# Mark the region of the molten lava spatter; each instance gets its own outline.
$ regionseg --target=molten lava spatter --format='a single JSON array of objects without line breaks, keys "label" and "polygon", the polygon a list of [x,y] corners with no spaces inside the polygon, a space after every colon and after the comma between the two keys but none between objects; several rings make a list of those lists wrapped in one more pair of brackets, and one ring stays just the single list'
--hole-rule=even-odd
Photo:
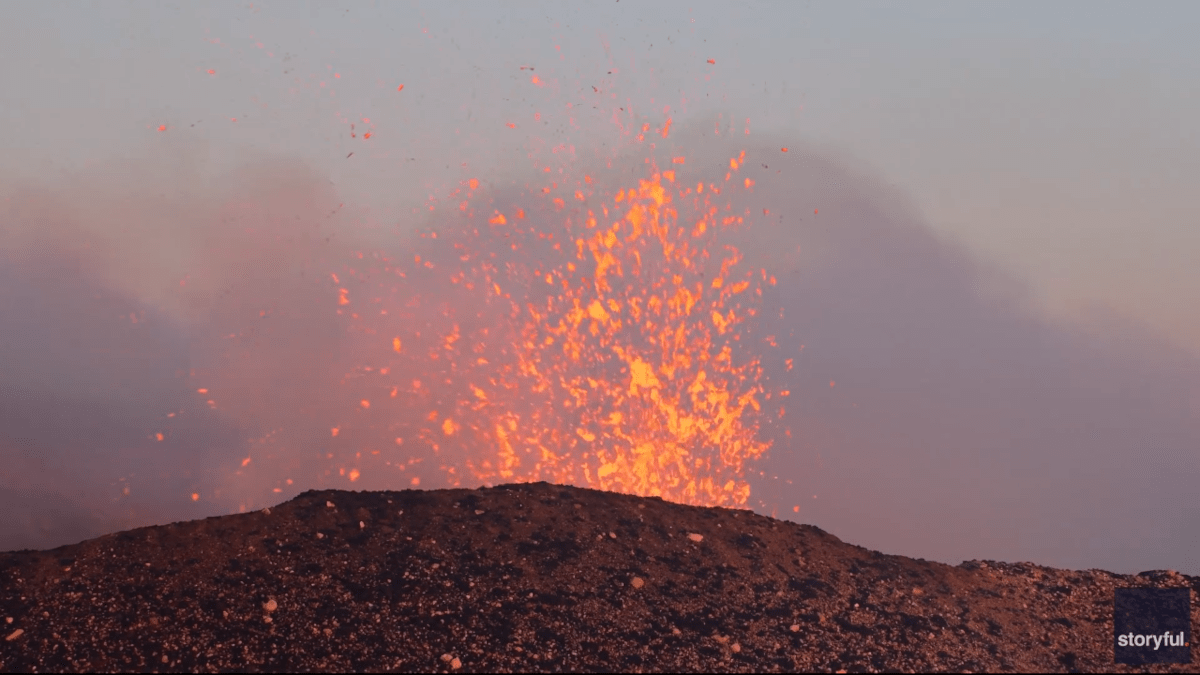
[{"label": "molten lava spatter", "polygon": [[[573,188],[532,190],[505,203],[480,195],[474,180],[451,225],[439,224],[402,263],[377,256],[378,268],[350,272],[361,281],[371,280],[359,291],[339,285],[339,310],[380,355],[381,362],[360,369],[374,383],[354,396],[370,427],[395,440],[389,451],[434,458],[454,486],[465,480],[490,483],[546,480],[705,505],[745,505],[750,495],[743,468],[770,446],[757,436],[764,397],[756,340],[749,339],[749,319],[756,316],[764,284],[775,282],[765,270],[749,269],[723,235],[749,223],[720,202],[722,187],[685,182],[672,171],[652,171],[634,187],[598,195],[589,176]],[[411,466],[415,459],[393,463],[391,470]],[[729,189],[742,189],[741,182],[727,178]],[[729,162],[734,172],[744,157]]]}]

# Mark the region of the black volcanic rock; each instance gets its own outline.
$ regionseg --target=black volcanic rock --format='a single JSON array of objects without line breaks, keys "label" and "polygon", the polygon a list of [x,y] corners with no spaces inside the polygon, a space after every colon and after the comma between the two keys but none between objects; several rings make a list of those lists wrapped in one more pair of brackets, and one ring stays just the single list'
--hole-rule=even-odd
[{"label": "black volcanic rock", "polygon": [[[736,510],[694,507],[612,493],[538,483],[473,490],[380,492],[310,491],[272,509],[118,533],[50,551],[0,553],[0,667],[4,671],[560,671],[984,671],[1132,671],[1112,662],[1113,587],[1200,586],[1200,579],[1168,572],[1132,576],[1052,569],[1025,563],[969,562],[958,567],[878,553],[844,543],[822,530]],[[1198,672],[1200,662],[1193,645],[1193,664],[1143,669],[1158,672]]]}]

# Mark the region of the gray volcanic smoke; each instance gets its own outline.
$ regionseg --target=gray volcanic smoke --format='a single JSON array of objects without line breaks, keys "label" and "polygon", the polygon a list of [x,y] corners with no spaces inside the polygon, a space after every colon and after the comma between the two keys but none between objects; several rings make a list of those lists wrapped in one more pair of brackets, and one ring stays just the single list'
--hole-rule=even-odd
[{"label": "gray volcanic smoke", "polygon": [[[905,200],[847,162],[794,144],[676,134],[651,154],[662,169],[686,154],[679,181],[723,184],[730,158],[746,152],[737,180],[752,179],[753,188],[725,192],[730,210],[753,224],[730,235],[750,268],[764,268],[779,280],[765,292],[755,336],[776,335],[778,347],[763,352],[764,381],[789,393],[785,418],[770,417],[758,431],[772,449],[745,469],[754,509],[819,525],[847,541],[892,553],[949,561],[990,558],[1129,571],[1158,567],[1200,572],[1200,515],[1185,497],[1200,477],[1200,364],[1138,327],[1104,315],[1088,326],[1063,326],[1038,318],[1020,286],[934,235]],[[419,240],[411,223],[394,232],[357,223],[326,180],[285,159],[256,160],[232,175],[214,179],[178,157],[148,156],[126,167],[36,187],[7,180],[0,248],[0,510],[0,549],[55,546],[117,529],[229,512],[280,501],[309,488],[440,487],[452,478],[472,488],[470,475],[451,459],[393,442],[388,428],[357,423],[373,413],[357,393],[374,373],[361,369],[391,337],[337,313],[341,289],[365,297],[369,276],[345,271],[378,252],[404,260],[456,242]],[[587,173],[612,193],[650,176],[645,154],[630,154]],[[496,204],[526,203],[533,229],[551,227],[517,183],[526,177],[506,176],[513,183],[484,188]],[[445,230],[459,214],[433,213],[419,227]],[[497,246],[498,266],[521,258]],[[354,485],[345,470],[352,460],[363,470]],[[434,286],[420,291],[433,298],[455,298]]]}]

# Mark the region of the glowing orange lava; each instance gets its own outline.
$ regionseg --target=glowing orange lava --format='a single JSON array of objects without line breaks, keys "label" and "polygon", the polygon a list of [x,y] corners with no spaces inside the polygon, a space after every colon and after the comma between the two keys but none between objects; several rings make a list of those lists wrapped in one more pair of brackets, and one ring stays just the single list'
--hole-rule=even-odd
[{"label": "glowing orange lava", "polygon": [[[756,315],[764,284],[775,283],[765,270],[749,269],[724,235],[749,224],[720,202],[722,189],[748,189],[753,182],[730,180],[726,188],[676,179],[676,172],[653,170],[635,185],[607,194],[595,193],[591,175],[580,184],[533,188],[506,204],[479,193],[480,181],[471,178],[468,199],[458,204],[454,224],[424,234],[419,253],[394,261],[376,254],[378,268],[348,272],[371,285],[360,291],[346,290],[351,281],[333,276],[340,312],[375,348],[380,362],[360,367],[372,384],[354,396],[374,429],[408,451],[435,457],[452,485],[547,480],[697,504],[737,506],[747,504],[750,491],[744,468],[769,448],[757,435],[765,394],[759,360],[744,329]],[[744,155],[729,162],[732,172],[744,161]],[[412,461],[395,463],[391,470],[404,470]]]}]

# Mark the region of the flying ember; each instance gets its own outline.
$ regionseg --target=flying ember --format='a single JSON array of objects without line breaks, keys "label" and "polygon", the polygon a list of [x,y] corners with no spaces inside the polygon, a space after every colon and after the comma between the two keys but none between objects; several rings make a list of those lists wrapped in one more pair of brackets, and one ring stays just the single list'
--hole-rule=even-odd
[{"label": "flying ember", "polygon": [[378,360],[360,365],[364,385],[353,394],[372,436],[398,439],[388,452],[416,452],[420,457],[388,467],[401,470],[424,458],[441,466],[451,485],[545,480],[704,505],[745,505],[750,493],[744,469],[769,448],[757,435],[766,397],[756,339],[749,339],[766,284],[775,283],[766,270],[748,267],[729,235],[751,223],[723,200],[722,192],[750,188],[752,182],[732,178],[746,157],[731,158],[723,185],[706,184],[678,170],[647,169],[644,177],[607,192],[590,175],[572,185],[558,183],[507,195],[472,180],[463,185],[454,215],[441,215],[407,255],[395,260],[379,254],[363,258],[371,268],[348,269],[337,289],[338,312]]}]

